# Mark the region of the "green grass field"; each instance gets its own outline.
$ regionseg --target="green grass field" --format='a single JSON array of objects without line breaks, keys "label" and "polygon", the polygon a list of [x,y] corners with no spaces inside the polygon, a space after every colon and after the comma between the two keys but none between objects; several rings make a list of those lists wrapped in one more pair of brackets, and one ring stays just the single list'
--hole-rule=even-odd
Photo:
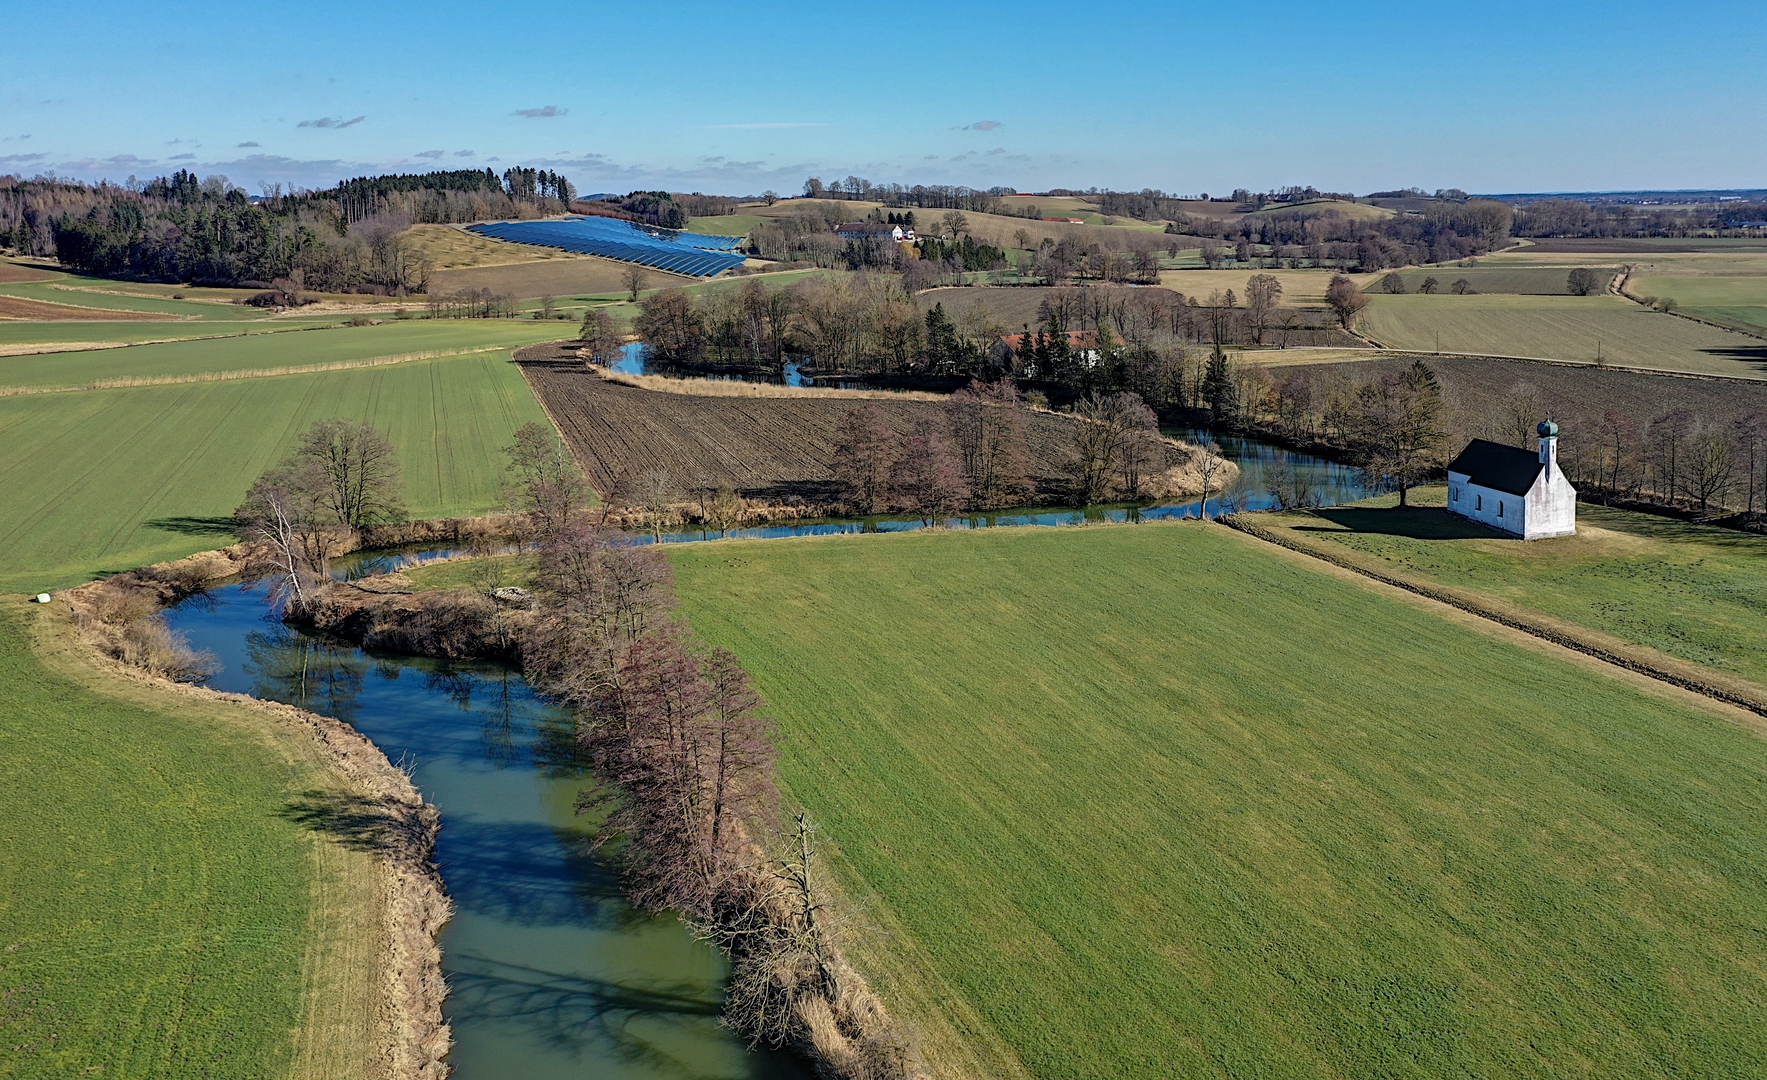
[{"label": "green grass field", "polygon": [[1767,701],[1767,538],[1584,503],[1578,506],[1578,536],[1522,544],[1451,516],[1443,508],[1444,488],[1414,491],[1415,509],[1400,511],[1391,496],[1353,507],[1256,515],[1252,520],[1308,546],[1352,556],[1359,564],[1495,602],[1499,607],[1534,613],[1745,680]]},{"label": "green grass field", "polygon": [[1684,313],[1759,334],[1767,332],[1767,272],[1743,275],[1667,275],[1648,273],[1635,274],[1627,283],[1627,290],[1637,296],[1673,297]]},{"label": "green grass field", "polygon": [[[702,636],[739,654],[780,723],[782,781],[837,845],[844,880],[883,939],[862,954],[893,1006],[917,1020],[961,1030],[981,1073],[1046,1077],[1629,1077],[1758,1075],[1767,1059],[1767,984],[1760,976],[1760,937],[1767,920],[1767,742],[1727,718],[1340,578],[1228,529],[1193,523],[891,535],[685,545],[669,551],[685,613]],[[928,1053],[963,1056],[935,1034]]]},{"label": "green grass field", "polygon": [[[1451,265],[1398,271],[1410,293],[1416,293],[1422,282],[1429,277],[1437,278],[1440,293],[1448,294],[1456,280],[1465,279],[1475,293],[1502,294],[1569,295],[1568,276],[1573,267],[1490,267],[1482,266],[1462,267]],[[1607,281],[1618,273],[1618,266],[1592,266]],[[1377,283],[1386,274],[1375,275],[1372,281]]]},{"label": "green grass field", "polygon": [[356,370],[150,387],[0,397],[0,590],[38,591],[229,543],[232,536],[223,523],[257,474],[280,458],[313,421],[334,416],[362,418],[382,428],[400,449],[409,512],[420,519],[480,512],[496,507],[503,448],[523,423],[547,421],[506,351]]},{"label": "green grass field", "polygon": [[0,388],[82,387],[102,380],[175,376],[332,364],[359,363],[385,358],[501,349],[575,335],[576,324],[530,320],[432,320],[422,319],[355,327],[342,326],[279,334],[240,336],[139,345],[127,348],[0,357]]},{"label": "green grass field", "polygon": [[220,324],[200,321],[0,321],[0,350],[12,351],[7,346],[60,343],[123,343],[284,332],[341,324],[346,316],[333,315],[328,317],[305,317]]},{"label": "green grass field", "polygon": [[525,586],[530,584],[538,573],[539,557],[535,555],[518,554],[448,560],[415,567],[401,572],[403,576],[419,589],[446,590],[460,589],[481,590],[487,578],[487,568],[498,583]]},{"label": "green grass field", "polygon": [[1520,356],[1594,362],[1598,350],[1609,364],[1752,378],[1767,378],[1767,348],[1757,339],[1650,311],[1622,298],[1609,295],[1587,297],[1496,295],[1389,295],[1370,293],[1371,301],[1362,316],[1362,326],[1370,336],[1391,348],[1428,351],[1441,351]]},{"label": "green grass field", "polygon": [[728,236],[746,236],[758,225],[768,222],[770,218],[754,214],[737,213],[729,215],[691,218],[685,231],[703,235]]},{"label": "green grass field", "polygon": [[143,295],[131,295],[130,284],[58,274],[51,280],[0,285],[0,293],[50,303],[80,307],[174,315],[211,321],[248,321],[266,318],[270,314],[262,308],[187,299],[178,300],[143,291]]},{"label": "green grass field", "polygon": [[[366,854],[320,838],[290,811],[306,791],[338,789],[339,780],[316,754],[310,738],[241,707],[177,697],[92,670],[48,624],[66,620],[65,612],[31,611],[16,599],[0,602],[0,830],[7,855],[0,859],[0,1077],[360,1077],[372,1068],[380,922],[374,871]],[[32,637],[52,639],[33,650]]]}]

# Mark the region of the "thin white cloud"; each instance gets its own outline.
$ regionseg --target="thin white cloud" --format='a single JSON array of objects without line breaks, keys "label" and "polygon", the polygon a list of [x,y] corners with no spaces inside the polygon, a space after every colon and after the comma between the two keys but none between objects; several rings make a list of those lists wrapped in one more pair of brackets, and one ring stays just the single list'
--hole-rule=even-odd
[{"label": "thin white cloud", "polygon": [[261,144],[255,141],[246,141],[236,144],[236,148],[258,148]]},{"label": "thin white cloud", "polygon": [[1002,126],[1002,122],[995,120],[979,120],[971,124],[965,126],[962,130],[990,131]]},{"label": "thin white cloud", "polygon": [[708,125],[710,129],[733,130],[756,130],[810,128],[817,128],[831,126],[826,122],[816,122],[789,121],[791,122],[751,122]]},{"label": "thin white cloud", "polygon": [[475,151],[468,149],[464,150],[458,150],[454,152],[454,157],[465,158],[474,156]]},{"label": "thin white cloud", "polygon": [[47,155],[42,153],[22,154],[0,155],[0,166],[16,164],[30,164],[44,159]]},{"label": "thin white cloud", "polygon": [[365,114],[348,120],[337,117],[324,117],[300,122],[296,125],[301,128],[343,129],[361,123],[366,119]]},{"label": "thin white cloud", "polygon": [[195,160],[196,156],[194,153],[186,153],[182,154],[176,155],[169,159],[172,161],[184,161]]},{"label": "thin white cloud", "polygon": [[568,114],[568,109],[562,109],[554,105],[547,105],[543,107],[513,110],[512,115],[528,118],[551,118]]},{"label": "thin white cloud", "polygon": [[442,158],[445,154],[445,151],[439,150],[430,150],[418,153],[414,156],[421,158],[432,159]]}]

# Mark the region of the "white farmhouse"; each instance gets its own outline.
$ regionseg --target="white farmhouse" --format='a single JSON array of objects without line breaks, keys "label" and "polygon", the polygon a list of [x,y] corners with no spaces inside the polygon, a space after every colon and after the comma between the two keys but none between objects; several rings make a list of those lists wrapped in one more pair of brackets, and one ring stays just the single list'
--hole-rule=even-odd
[{"label": "white farmhouse", "polygon": [[842,240],[853,241],[886,240],[897,242],[910,241],[914,239],[912,229],[905,230],[903,226],[884,223],[861,223],[840,224],[835,231]]},{"label": "white farmhouse", "polygon": [[1521,448],[1475,439],[1449,464],[1449,510],[1466,518],[1528,540],[1575,535],[1576,529],[1576,492],[1559,467],[1556,450],[1558,426],[1546,420],[1538,425],[1539,445],[1537,454]]}]

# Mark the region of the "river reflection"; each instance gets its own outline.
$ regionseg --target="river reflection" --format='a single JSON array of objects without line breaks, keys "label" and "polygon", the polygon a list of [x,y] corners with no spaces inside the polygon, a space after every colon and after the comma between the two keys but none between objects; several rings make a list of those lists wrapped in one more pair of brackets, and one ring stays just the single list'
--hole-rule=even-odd
[{"label": "river reflection", "polygon": [[[172,626],[221,661],[208,685],[298,706],[349,721],[405,768],[443,816],[436,857],[457,912],[442,934],[443,965],[451,989],[445,1007],[457,1041],[451,1060],[457,1080],[599,1078],[610,1080],[722,1080],[806,1077],[801,1063],[782,1055],[752,1053],[717,1021],[727,969],[719,953],[690,937],[676,918],[646,916],[624,903],[616,876],[590,855],[587,831],[574,809],[579,792],[594,782],[577,750],[569,715],[538,698],[516,670],[497,663],[458,663],[372,654],[307,635],[270,618],[263,588],[233,585],[185,601],[167,613]],[[1181,430],[1167,432],[1193,441],[1213,439],[1241,471],[1238,482],[1206,507],[1209,513],[1270,507],[1278,479],[1324,506],[1369,495],[1358,470],[1257,442]],[[1205,508],[1193,500],[1165,505],[1039,510],[949,519],[945,527],[973,528],[1195,517]],[[916,519],[870,518],[715,531],[681,530],[661,534],[665,544],[715,539],[723,535],[762,538],[836,533],[905,531],[926,527]],[[382,573],[459,552],[438,548],[408,553],[369,552],[337,561],[342,578]],[[290,815],[323,828],[339,819],[330,803],[291,802]]]},{"label": "river reflection", "polygon": [[[727,967],[718,952],[692,938],[674,916],[651,917],[626,905],[616,876],[591,855],[585,822],[574,813],[577,794],[595,782],[578,751],[568,714],[536,696],[517,670],[505,665],[376,655],[315,638],[270,619],[263,589],[232,584],[184,602],[168,612],[169,622],[222,664],[208,684],[346,719],[404,768],[443,816],[435,857],[457,912],[442,934],[443,966],[451,991],[444,1008],[457,1040],[450,1061],[459,1080],[607,1078],[618,1080],[764,1080],[805,1077],[800,1063],[782,1055],[752,1053],[718,1021]],[[352,820],[333,794],[309,792],[290,802],[289,815],[342,835]]]},{"label": "river reflection", "polygon": [[[1369,484],[1361,469],[1250,439],[1218,435],[1201,429],[1167,429],[1166,434],[1191,442],[1213,442],[1241,470],[1233,483],[1207,500],[1208,516],[1276,508],[1280,503],[1276,488],[1286,489],[1293,505],[1332,506],[1360,500],[1384,489]],[[951,516],[938,521],[939,527],[958,530],[1018,526],[1059,526],[1111,522],[1141,522],[1198,517],[1206,510],[1200,498],[1163,503],[1024,510]],[[722,539],[770,539],[823,535],[915,531],[929,526],[918,518],[881,515],[861,518],[815,520],[727,529],[678,528],[632,537],[631,543],[683,543]],[[466,554],[464,548],[434,547],[420,550],[363,552],[333,560],[333,574],[351,580]],[[498,554],[516,553],[519,547],[498,548]]]}]

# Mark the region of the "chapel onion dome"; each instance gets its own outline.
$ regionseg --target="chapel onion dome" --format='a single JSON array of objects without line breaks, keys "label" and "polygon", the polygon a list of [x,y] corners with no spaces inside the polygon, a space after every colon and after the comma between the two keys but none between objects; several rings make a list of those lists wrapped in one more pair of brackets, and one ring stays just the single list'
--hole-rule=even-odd
[{"label": "chapel onion dome", "polygon": [[1559,433],[1559,428],[1557,424],[1549,420],[1545,420],[1537,425],[1537,434],[1541,437],[1556,437]]}]

